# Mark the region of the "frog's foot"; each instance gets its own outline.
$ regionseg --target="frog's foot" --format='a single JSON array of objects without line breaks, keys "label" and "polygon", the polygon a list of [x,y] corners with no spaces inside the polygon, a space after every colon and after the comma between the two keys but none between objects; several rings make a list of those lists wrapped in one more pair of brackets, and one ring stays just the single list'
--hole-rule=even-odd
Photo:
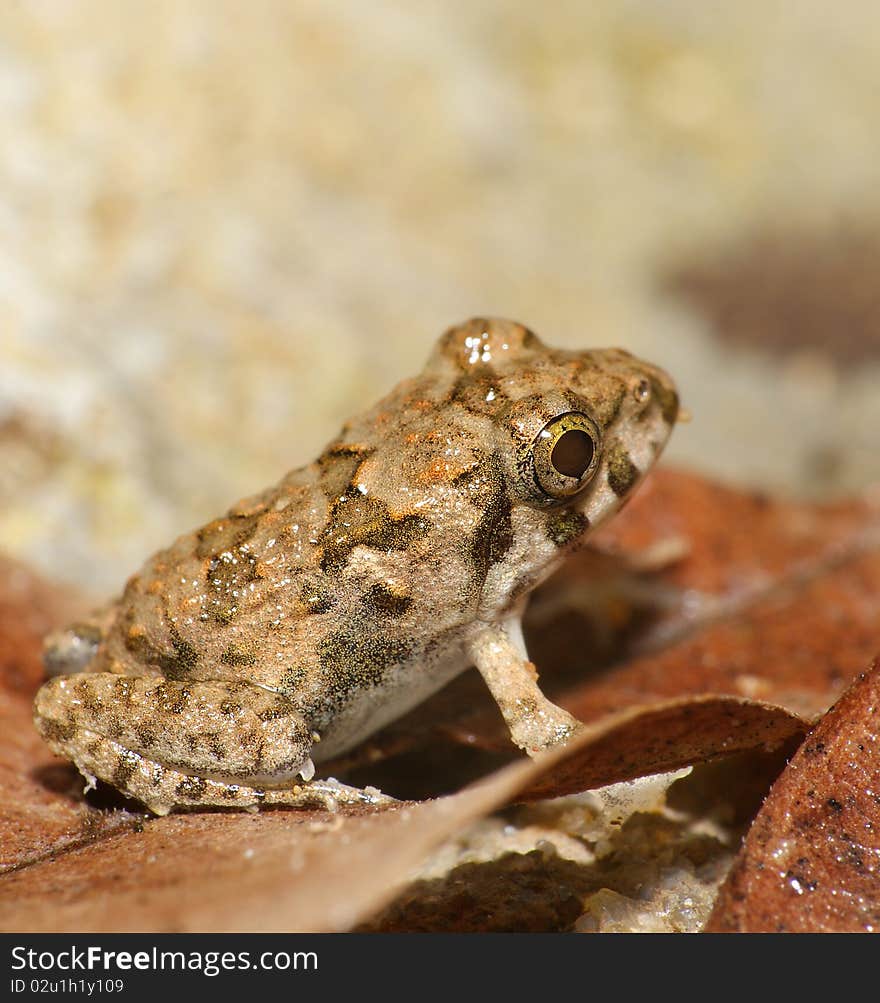
[{"label": "frog's foot", "polygon": [[[144,803],[155,815],[163,816],[176,809],[218,808],[257,811],[264,806],[269,806],[336,811],[343,805],[373,805],[391,803],[393,799],[372,788],[361,790],[330,780],[304,781],[277,788],[239,781],[234,778],[208,777],[182,771],[142,756],[111,739],[90,734],[86,752],[71,756],[86,780],[86,791],[92,788],[97,777],[117,786],[124,794]],[[301,770],[310,776],[314,768],[309,758]]]},{"label": "frog's foot", "polygon": [[264,804],[306,807],[377,803],[385,797],[324,781],[310,784],[315,770],[310,754],[315,737],[287,697],[248,684],[219,681],[179,682],[157,676],[132,677],[106,673],[56,677],[43,685],[35,699],[35,724],[53,751],[72,760],[91,785],[98,777],[162,815],[177,807],[217,807],[255,809]]},{"label": "frog's foot", "polygon": [[259,804],[277,806],[288,806],[304,808],[321,808],[331,811],[336,811],[342,806],[364,806],[385,805],[397,803],[397,799],[385,794],[373,787],[358,788],[347,785],[331,778],[313,780],[290,789],[265,789]]},{"label": "frog's foot", "polygon": [[97,652],[99,646],[116,615],[117,609],[115,602],[96,610],[83,619],[47,635],[43,643],[43,660],[47,675],[52,676],[87,671]]},{"label": "frog's foot", "polygon": [[572,715],[543,697],[539,705],[516,703],[512,714],[505,707],[501,708],[509,727],[512,741],[530,756],[534,757],[556,746],[565,744],[582,726]]},{"label": "frog's foot", "polygon": [[576,718],[546,698],[537,685],[537,675],[534,664],[528,660],[518,618],[501,625],[485,625],[474,637],[470,646],[470,653],[498,705],[510,732],[512,741],[530,756],[535,756],[548,749],[565,743],[582,725]]}]

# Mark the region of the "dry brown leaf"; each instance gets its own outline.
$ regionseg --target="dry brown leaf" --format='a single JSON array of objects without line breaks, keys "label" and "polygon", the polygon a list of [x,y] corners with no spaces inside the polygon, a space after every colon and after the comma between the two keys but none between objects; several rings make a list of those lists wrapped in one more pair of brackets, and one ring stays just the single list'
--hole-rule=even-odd
[{"label": "dry brown leaf", "polygon": [[805,721],[782,708],[737,698],[708,696],[681,699],[643,707],[634,707],[596,722],[588,738],[571,744],[564,759],[518,793],[517,800],[534,800],[563,796],[646,775],[673,771],[682,767],[748,749],[772,750],[805,730]]},{"label": "dry brown leaf", "polygon": [[[702,711],[710,728],[719,715],[712,699],[695,705],[686,701],[647,713],[637,707],[588,727],[568,745],[536,760],[513,764],[456,795],[423,803],[333,814],[316,811],[271,811],[259,815],[208,813],[170,816],[142,823],[135,831],[116,834],[22,868],[0,879],[0,930],[38,931],[329,931],[350,929],[388,903],[406,882],[407,875],[433,848],[472,821],[510,801],[550,796],[588,786],[592,747],[601,750],[615,734],[638,734],[646,720],[673,735]],[[755,746],[768,737],[775,745],[800,724],[783,712],[751,706]]]},{"label": "dry brown leaf", "polygon": [[142,822],[137,831],[116,834],[13,872],[0,879],[0,931],[156,931],[245,932],[346,930],[385,904],[405,881],[408,873],[433,847],[473,819],[488,812],[512,795],[533,767],[528,763],[514,766],[488,784],[439,801],[360,812],[272,811],[257,815],[208,813],[177,815]]},{"label": "dry brown leaf", "polygon": [[869,671],[861,675],[804,742],[773,787],[750,830],[736,863],[721,889],[706,930],[713,932],[880,932],[880,660]]}]

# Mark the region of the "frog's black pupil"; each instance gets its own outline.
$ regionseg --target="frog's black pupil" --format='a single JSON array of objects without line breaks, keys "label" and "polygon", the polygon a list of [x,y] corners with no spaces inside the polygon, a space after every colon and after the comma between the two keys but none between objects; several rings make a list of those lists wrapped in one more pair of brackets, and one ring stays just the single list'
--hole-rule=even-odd
[{"label": "frog's black pupil", "polygon": [[574,429],[564,432],[558,439],[551,452],[551,462],[554,468],[561,474],[578,479],[582,477],[592,463],[594,452],[594,446],[591,437],[583,431]]}]

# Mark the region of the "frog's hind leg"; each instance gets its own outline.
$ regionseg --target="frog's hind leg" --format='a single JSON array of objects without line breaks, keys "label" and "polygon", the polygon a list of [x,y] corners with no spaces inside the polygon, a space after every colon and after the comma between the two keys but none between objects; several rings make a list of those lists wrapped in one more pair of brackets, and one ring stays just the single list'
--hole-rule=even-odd
[{"label": "frog's hind leg", "polygon": [[265,804],[296,807],[334,807],[341,803],[374,804],[387,799],[377,792],[361,791],[328,781],[310,781],[315,770],[309,754],[315,738],[288,697],[245,683],[218,681],[179,682],[157,676],[135,677],[98,672],[52,678],[39,690],[35,702],[35,724],[54,752],[72,760],[91,785],[98,777],[162,815],[177,807],[214,807],[256,809]]}]

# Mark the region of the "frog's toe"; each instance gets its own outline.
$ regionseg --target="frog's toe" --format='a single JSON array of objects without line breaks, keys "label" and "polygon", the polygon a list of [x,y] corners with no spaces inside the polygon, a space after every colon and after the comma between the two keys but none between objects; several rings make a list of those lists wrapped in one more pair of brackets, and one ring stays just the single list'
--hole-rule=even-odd
[{"label": "frog's toe", "polygon": [[44,641],[43,661],[47,676],[54,676],[85,671],[93,660],[97,651],[100,638],[91,636],[76,628],[69,628],[48,634]]},{"label": "frog's toe", "polygon": [[83,619],[50,633],[43,640],[43,662],[48,676],[76,673],[89,670],[116,614],[116,604],[112,603],[94,611]]},{"label": "frog's toe", "polygon": [[345,806],[373,807],[390,805],[399,803],[395,798],[382,792],[374,787],[359,788],[347,785],[331,777],[324,779],[313,780],[306,784],[288,790],[266,790],[260,803],[267,805],[306,808],[321,808],[334,812]]}]

